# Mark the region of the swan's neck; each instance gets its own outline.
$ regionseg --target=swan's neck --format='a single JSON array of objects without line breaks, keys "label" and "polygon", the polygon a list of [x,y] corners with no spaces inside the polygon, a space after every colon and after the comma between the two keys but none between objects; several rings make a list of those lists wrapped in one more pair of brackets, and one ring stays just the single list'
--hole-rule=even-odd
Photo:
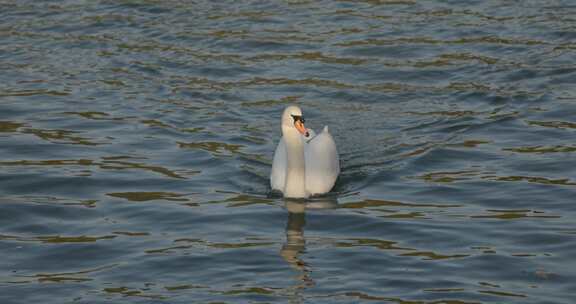
[{"label": "swan's neck", "polygon": [[282,131],[286,145],[287,159],[287,166],[284,191],[284,196],[292,198],[303,198],[307,197],[305,186],[305,167],[304,144],[302,137],[296,129],[282,126]]}]

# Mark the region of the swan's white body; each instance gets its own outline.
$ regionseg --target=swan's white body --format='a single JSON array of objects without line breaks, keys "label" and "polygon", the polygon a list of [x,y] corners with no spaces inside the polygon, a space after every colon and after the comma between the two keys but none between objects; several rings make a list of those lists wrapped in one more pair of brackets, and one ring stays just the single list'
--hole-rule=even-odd
[{"label": "swan's white body", "polygon": [[282,137],[279,142],[274,155],[270,180],[272,189],[281,191],[285,197],[296,198],[306,198],[312,195],[327,193],[331,190],[340,172],[339,159],[335,143],[326,125],[320,134],[316,135],[312,130],[308,130],[310,134],[302,135],[294,125],[293,117],[301,117],[301,110],[295,106],[289,106],[284,112],[282,118]]}]

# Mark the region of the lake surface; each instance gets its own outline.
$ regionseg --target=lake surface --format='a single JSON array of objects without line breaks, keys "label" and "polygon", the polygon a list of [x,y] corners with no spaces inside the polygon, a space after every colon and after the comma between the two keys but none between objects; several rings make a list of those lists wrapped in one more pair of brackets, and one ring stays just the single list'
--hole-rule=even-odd
[{"label": "lake surface", "polygon": [[[26,1],[3,1],[0,18],[0,303],[451,303],[576,303],[576,6],[573,1],[430,1],[406,0],[326,1],[157,1],[153,0],[83,1]],[[280,113],[289,104],[301,105],[309,127],[318,130],[328,124],[338,146],[342,171],[332,194],[305,203],[289,201],[270,194],[269,178],[272,156],[280,134]]]}]

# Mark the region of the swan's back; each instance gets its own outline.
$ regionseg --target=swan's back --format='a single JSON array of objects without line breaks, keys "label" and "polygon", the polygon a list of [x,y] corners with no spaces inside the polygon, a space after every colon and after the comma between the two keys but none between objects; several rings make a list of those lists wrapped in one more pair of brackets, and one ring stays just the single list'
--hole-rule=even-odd
[{"label": "swan's back", "polygon": [[[338,176],[340,171],[339,160],[335,142],[327,127],[317,136],[314,131],[310,129],[310,135],[306,138],[307,142],[304,146],[305,160],[305,166],[306,192],[311,195],[327,193],[332,189]],[[271,186],[272,190],[284,192],[287,167],[287,156],[286,145],[283,138],[281,138],[274,154],[270,179]],[[307,138],[313,138],[308,141]]]}]

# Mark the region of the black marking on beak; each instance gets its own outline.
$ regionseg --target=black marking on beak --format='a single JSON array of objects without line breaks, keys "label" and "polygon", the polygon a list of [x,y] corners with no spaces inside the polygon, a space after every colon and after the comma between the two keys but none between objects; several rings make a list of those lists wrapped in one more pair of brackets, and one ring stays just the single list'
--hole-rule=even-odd
[{"label": "black marking on beak", "polygon": [[[305,120],[302,116],[298,115],[293,115],[291,114],[292,118],[293,116],[294,124],[296,124],[299,120],[304,126]],[[309,137],[310,134],[309,133],[307,129],[304,135],[306,136],[304,137]]]},{"label": "black marking on beak", "polygon": [[293,117],[294,121],[294,122],[301,121],[303,123],[305,123],[305,119],[301,116],[297,115],[290,115]]}]

